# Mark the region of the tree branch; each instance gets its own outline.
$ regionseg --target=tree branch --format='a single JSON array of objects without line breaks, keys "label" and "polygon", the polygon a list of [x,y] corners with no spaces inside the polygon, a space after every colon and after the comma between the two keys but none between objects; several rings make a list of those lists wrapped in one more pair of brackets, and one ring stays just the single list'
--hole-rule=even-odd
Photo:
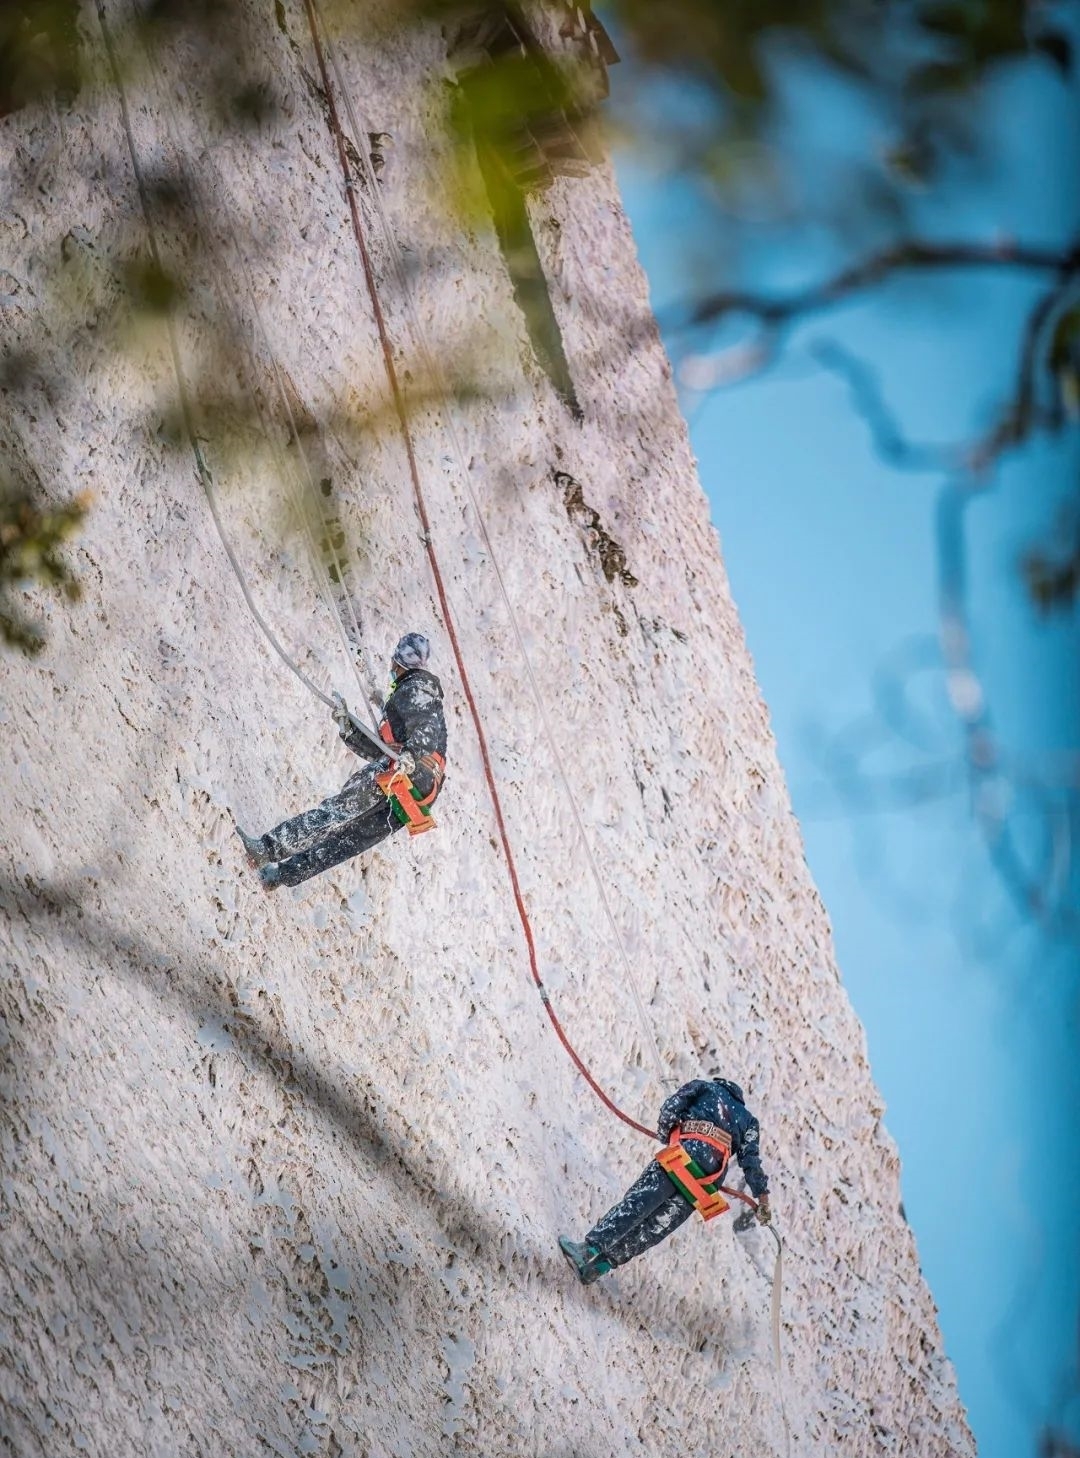
[{"label": "tree branch", "polygon": [[853,353],[835,341],[822,340],[810,345],[810,356],[824,369],[840,377],[848,387],[853,408],[869,429],[877,455],[896,469],[919,472],[956,469],[969,458],[970,449],[962,445],[916,443],[908,440],[885,401],[878,373]]},{"label": "tree branch", "polygon": [[1021,348],[1016,387],[1011,401],[1003,412],[997,425],[973,448],[968,467],[975,472],[983,472],[1006,451],[1024,442],[1038,426],[1050,423],[1038,405],[1037,384],[1041,344],[1047,329],[1068,298],[1080,270],[1075,261],[1071,269],[1063,269],[1056,284],[1043,295],[1028,316]]},{"label": "tree branch", "polygon": [[750,291],[726,290],[707,297],[695,304],[688,316],[689,328],[698,327],[732,314],[751,314],[765,325],[777,329],[814,313],[824,311],[900,272],[915,270],[945,270],[999,268],[1056,274],[1062,282],[1080,273],[1080,238],[1064,249],[1039,247],[1007,241],[992,243],[930,243],[914,239],[894,244],[849,267],[817,285],[782,299]]}]

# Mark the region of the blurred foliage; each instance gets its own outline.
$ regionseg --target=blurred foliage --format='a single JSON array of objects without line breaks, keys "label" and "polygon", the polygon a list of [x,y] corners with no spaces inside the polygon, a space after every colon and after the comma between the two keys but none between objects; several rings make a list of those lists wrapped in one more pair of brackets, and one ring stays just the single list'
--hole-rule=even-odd
[{"label": "blurred foliage", "polygon": [[157,260],[147,257],[138,257],[129,261],[125,270],[125,281],[129,298],[136,309],[151,315],[167,315],[174,309],[182,294],[182,282],[162,267]]},{"label": "blurred foliage", "polygon": [[40,492],[32,492],[25,484],[4,477],[0,482],[0,640],[31,655],[40,652],[45,642],[41,629],[27,619],[17,604],[17,597],[27,586],[36,583],[59,588],[70,601],[80,597],[79,585],[59,554],[60,547],[78,530],[89,507],[89,496],[81,495],[63,505],[52,507],[42,504]]},{"label": "blurred foliage", "polygon": [[[571,128],[570,117],[579,118],[579,126],[587,125],[579,116],[579,104],[570,71],[559,69],[545,60],[511,52],[492,64],[473,64],[460,71],[448,111],[453,137],[467,162],[458,174],[456,202],[468,217],[483,218],[489,205],[496,217],[518,211],[526,194],[551,182],[555,173],[546,155],[550,139]],[[469,165],[474,147],[484,176],[484,189],[469,190],[469,181],[475,170]],[[558,124],[560,118],[568,118],[561,129]]]},{"label": "blurred foliage", "polygon": [[[512,176],[521,136],[563,115],[576,130],[593,124],[596,101],[607,89],[596,77],[617,56],[604,28],[611,31],[635,79],[620,110],[642,146],[662,144],[675,163],[701,166],[719,186],[732,171],[730,145],[764,137],[786,102],[783,77],[792,60],[818,67],[821,77],[854,86],[872,103],[883,135],[878,185],[893,192],[932,176],[953,149],[978,150],[975,108],[982,83],[1009,65],[1042,65],[1069,79],[1075,63],[1064,0],[712,0],[608,0],[601,24],[588,3],[554,0],[548,5],[502,0],[389,0],[378,6],[327,0],[321,8],[338,38],[389,44],[414,26],[442,25],[457,78],[454,129],[505,156]],[[116,15],[126,59],[132,63],[136,44],[153,50],[180,43],[200,58],[199,81],[226,126],[261,126],[279,109],[278,83],[259,71],[250,39],[260,17],[240,0],[146,0]],[[0,114],[48,98],[68,103],[78,90],[92,46],[79,33],[79,0],[9,0],[0,10]],[[302,9],[276,0],[273,21],[303,51]],[[659,84],[664,110],[661,139],[641,80]],[[686,103],[680,107],[665,82],[672,82]],[[525,42],[508,43],[507,30]]]},{"label": "blurred foliage", "polygon": [[1057,385],[1061,410],[1066,419],[1074,423],[1080,418],[1080,303],[1074,303],[1060,315],[1051,335],[1047,355],[1047,365]]},{"label": "blurred foliage", "polygon": [[[770,129],[789,104],[784,81],[793,61],[816,68],[818,80],[851,86],[870,103],[887,144],[880,150],[879,188],[892,192],[933,176],[952,153],[978,151],[976,104],[980,87],[1003,68],[1020,64],[1046,65],[1068,79],[1073,69],[1073,47],[1066,25],[1068,5],[1015,0],[701,0],[609,0],[602,15],[634,77],[619,111],[640,147],[661,148],[673,166],[703,168],[705,181],[722,181],[731,168],[724,155],[733,145],[770,138]],[[588,27],[569,21],[558,27],[565,44],[546,65],[546,74],[527,74],[529,57],[511,50],[489,54],[482,79],[468,71],[462,95],[477,135],[496,147],[513,129],[513,117],[529,118],[545,100],[581,115],[590,102]],[[508,14],[521,28],[530,29],[537,7],[471,0],[399,0],[389,10],[400,26],[435,18],[452,41]],[[551,12],[591,19],[591,7],[554,0]],[[660,114],[645,93],[659,87]]]},{"label": "blurred foliage", "polygon": [[[458,164],[449,183],[464,226],[495,225],[535,354],[574,413],[578,403],[534,238],[535,196],[560,175],[583,175],[601,154],[600,125],[612,117],[625,142],[691,179],[718,219],[705,293],[729,286],[726,269],[742,225],[775,216],[786,227],[828,225],[856,254],[872,243],[906,267],[923,265],[919,252],[895,247],[910,235],[911,200],[924,189],[951,186],[951,163],[978,165],[984,146],[979,104],[986,83],[1010,67],[1029,66],[1071,80],[1075,63],[1066,5],[1048,0],[610,0],[599,17],[587,2],[528,0],[320,0],[327,31],[347,48],[395,46],[442,33],[447,66],[432,82],[432,112],[441,111]],[[58,241],[43,237],[34,289],[23,288],[0,346],[0,380],[24,409],[33,393],[55,406],[78,391],[103,351],[132,353],[173,317],[197,315],[201,327],[189,384],[200,427],[225,459],[254,450],[268,423],[282,441],[290,432],[252,343],[252,323],[226,240],[233,226],[213,188],[200,187],[201,150],[238,142],[266,148],[293,126],[297,92],[325,109],[301,0],[109,0],[119,79],[133,104],[155,117],[162,150],[145,158],[147,203],[161,241],[159,254],[148,248],[143,222],[123,207],[93,238],[78,227]],[[117,115],[118,99],[92,4],[74,0],[9,0],[0,7],[0,116],[14,147],[6,176],[11,187],[0,229],[19,226],[21,200],[38,200],[60,155],[49,134],[66,109]],[[1032,430],[1073,425],[1080,410],[1080,318],[1074,258],[1031,345],[1031,384],[999,445],[1013,447]],[[867,121],[862,152],[847,171],[808,179],[790,78],[806,74],[857,96]],[[55,550],[84,514],[76,503],[65,518],[28,488],[5,497],[20,546],[15,556],[37,576],[63,586]],[[1036,599],[1050,607],[1076,591],[1068,555],[1031,553],[1023,567]],[[269,275],[296,245],[281,232],[271,207],[266,218],[245,221],[245,247]],[[100,164],[102,192],[131,197],[131,162],[120,143]],[[385,401],[371,401],[348,420],[321,423],[354,436],[389,427]],[[155,410],[157,440],[183,447],[176,401]],[[628,80],[608,106],[608,71],[619,59]],[[469,398],[484,370],[466,369],[451,385]],[[49,471],[24,438],[18,443],[40,479]],[[48,377],[40,361],[59,356],[65,365]],[[889,269],[858,284],[873,289]]]},{"label": "blurred foliage", "polygon": [[0,7],[0,117],[41,100],[55,99],[61,103],[69,102],[77,93],[82,81],[82,55],[78,30],[79,0],[5,0]]},{"label": "blurred foliage", "polygon": [[1080,1458],[1080,1447],[1070,1440],[1066,1434],[1047,1429],[1040,1437],[1039,1458]]}]

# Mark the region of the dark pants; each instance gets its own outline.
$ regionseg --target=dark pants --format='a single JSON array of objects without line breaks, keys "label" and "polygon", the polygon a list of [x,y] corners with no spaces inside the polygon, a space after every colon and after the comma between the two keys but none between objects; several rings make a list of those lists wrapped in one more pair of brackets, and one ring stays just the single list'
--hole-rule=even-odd
[{"label": "dark pants", "polygon": [[[262,837],[267,853],[278,866],[281,884],[296,885],[364,852],[402,828],[387,797],[374,779],[387,768],[387,761],[381,760],[367,765],[349,778],[339,793],[324,800],[316,807],[281,823]],[[418,765],[411,780],[423,797],[428,795],[434,786],[432,774],[426,766]]]},{"label": "dark pants", "polygon": [[[695,1208],[654,1159],[646,1168],[620,1201],[598,1221],[585,1237],[586,1244],[595,1248],[614,1266],[620,1266],[658,1243],[687,1220]],[[711,1146],[694,1139],[685,1139],[683,1146],[705,1174],[714,1174],[720,1167],[720,1157]]]}]

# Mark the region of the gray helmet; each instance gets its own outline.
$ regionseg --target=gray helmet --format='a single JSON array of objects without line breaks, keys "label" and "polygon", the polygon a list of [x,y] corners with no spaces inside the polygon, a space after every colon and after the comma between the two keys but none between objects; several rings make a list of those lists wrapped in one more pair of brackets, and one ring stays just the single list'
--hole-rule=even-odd
[{"label": "gray helmet", "polygon": [[405,669],[423,668],[427,664],[430,654],[430,644],[426,636],[418,632],[409,632],[400,638],[393,652],[392,662]]}]

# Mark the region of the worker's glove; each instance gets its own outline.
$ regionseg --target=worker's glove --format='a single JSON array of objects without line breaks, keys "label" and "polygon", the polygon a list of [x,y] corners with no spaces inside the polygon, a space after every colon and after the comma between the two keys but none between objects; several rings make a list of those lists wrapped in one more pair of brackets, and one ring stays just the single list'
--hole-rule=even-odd
[{"label": "worker's glove", "polygon": [[341,694],[334,693],[332,696],[334,705],[331,716],[338,729],[339,733],[343,738],[347,737],[353,727],[347,706]]},{"label": "worker's glove", "polygon": [[416,768],[416,762],[414,756],[407,751],[402,751],[398,756],[394,764],[395,771],[404,775],[411,777]]},{"label": "worker's glove", "polygon": [[759,1224],[763,1225],[767,1225],[771,1223],[772,1215],[768,1192],[767,1192],[758,1197],[756,1213],[756,1217]]}]

